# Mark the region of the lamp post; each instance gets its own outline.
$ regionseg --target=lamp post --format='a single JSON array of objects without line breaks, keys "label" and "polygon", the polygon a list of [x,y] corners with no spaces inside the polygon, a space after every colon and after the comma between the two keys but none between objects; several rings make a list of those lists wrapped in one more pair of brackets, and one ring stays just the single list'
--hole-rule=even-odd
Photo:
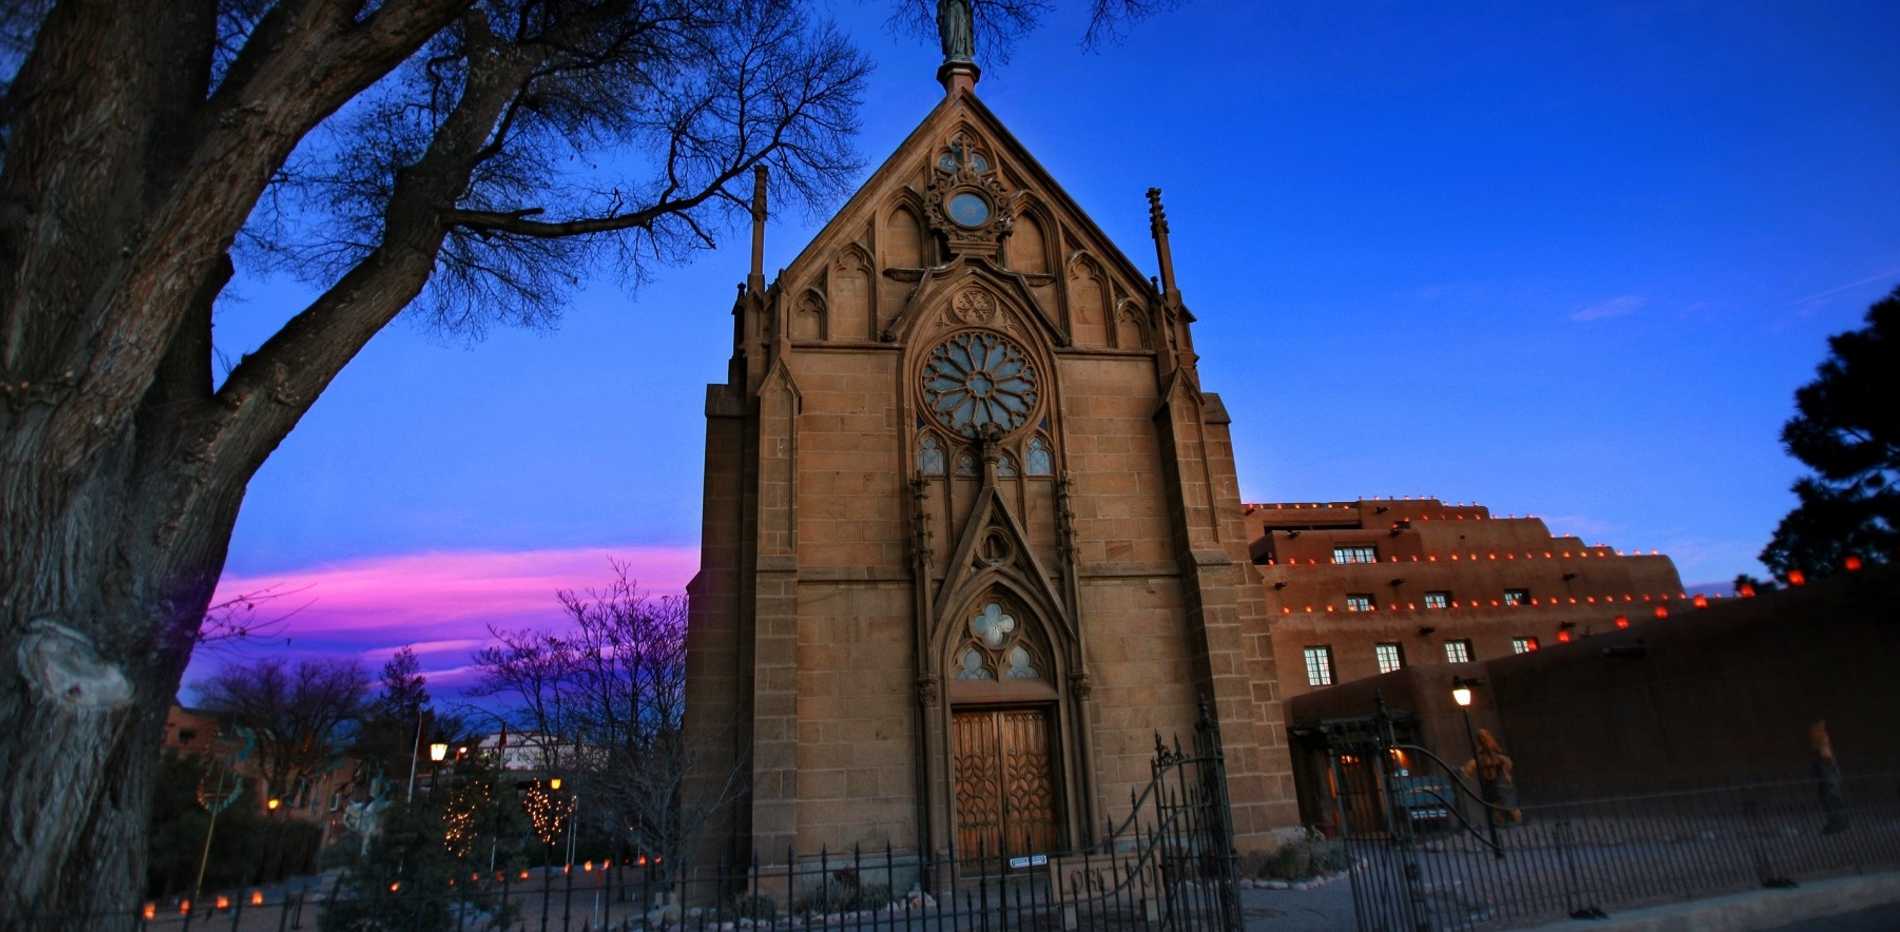
[{"label": "lamp post", "polygon": [[438,766],[446,758],[449,746],[446,742],[434,742],[429,745],[429,755],[431,762],[431,766],[429,782],[429,795],[431,799],[435,798],[437,783]]},{"label": "lamp post", "polygon": [[1480,796],[1492,847],[1497,857],[1503,857],[1492,805],[1483,792],[1487,782],[1483,775],[1483,765],[1479,758],[1479,751],[1471,718],[1470,707],[1474,698],[1473,687],[1481,685],[1481,681],[1474,678],[1454,676],[1452,694],[1454,702],[1460,707],[1471,752],[1474,775],[1480,784]]}]

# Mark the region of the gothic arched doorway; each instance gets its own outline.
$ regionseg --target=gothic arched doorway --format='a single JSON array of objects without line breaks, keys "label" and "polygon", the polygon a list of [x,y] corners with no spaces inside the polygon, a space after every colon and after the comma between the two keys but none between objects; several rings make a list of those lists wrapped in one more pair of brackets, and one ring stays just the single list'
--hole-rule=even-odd
[{"label": "gothic arched doorway", "polygon": [[979,600],[953,643],[949,658],[950,742],[955,846],[960,860],[994,857],[1003,850],[1013,854],[1049,853],[1065,847],[1060,700],[1054,685],[1055,664],[1048,642],[1020,604],[999,594]]}]

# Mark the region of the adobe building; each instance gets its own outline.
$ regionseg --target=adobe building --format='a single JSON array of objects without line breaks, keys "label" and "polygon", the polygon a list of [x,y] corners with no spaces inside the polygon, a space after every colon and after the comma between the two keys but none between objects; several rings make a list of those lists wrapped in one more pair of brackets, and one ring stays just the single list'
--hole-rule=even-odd
[{"label": "adobe building", "polygon": [[1115,245],[974,93],[976,66],[953,59],[939,72],[947,93],[796,258],[768,284],[762,270],[764,183],[755,193],[753,268],[733,307],[734,339],[727,382],[708,386],[701,571],[690,584],[686,731],[697,748],[687,810],[711,809],[732,789],[700,854],[766,857],[890,844],[904,852],[992,849],[1006,833],[1014,850],[1073,851],[1086,847],[1148,781],[1156,734],[1190,736],[1202,701],[1217,720],[1225,747],[1237,846],[1256,849],[1296,822],[1261,572],[1250,561],[1224,405],[1199,382],[1189,309],[1175,283],[1159,190],[1147,192],[1158,280]]},{"label": "adobe building", "polygon": [[[1368,721],[1383,703],[1399,740],[1432,749],[1456,767],[1472,757],[1464,712],[1451,697],[1456,680],[1470,686],[1472,726],[1492,730],[1512,758],[1519,797],[1525,805],[1767,781],[1809,779],[1812,759],[1811,726],[1824,721],[1842,770],[1852,779],[1878,779],[1886,789],[1900,763],[1900,750],[1890,738],[1900,698],[1900,679],[1891,675],[1900,647],[1893,606],[1900,600],[1900,572],[1871,568],[1839,574],[1814,584],[1738,598],[1673,600],[1668,615],[1632,614],[1629,628],[1599,628],[1531,654],[1504,654],[1464,664],[1421,665],[1291,697],[1286,703],[1304,823],[1333,832],[1342,812],[1328,755],[1332,729]],[[1436,773],[1421,761],[1404,761],[1424,773]]]},{"label": "adobe building", "polygon": [[1286,697],[1420,665],[1476,662],[1533,651],[1592,633],[1628,627],[1634,621],[1692,605],[1670,558],[1657,554],[1626,554],[1570,536],[1554,536],[1539,517],[1495,517],[1482,505],[1452,505],[1426,498],[1320,503],[1248,504],[1244,508],[1253,562],[1264,571],[1276,659]]}]

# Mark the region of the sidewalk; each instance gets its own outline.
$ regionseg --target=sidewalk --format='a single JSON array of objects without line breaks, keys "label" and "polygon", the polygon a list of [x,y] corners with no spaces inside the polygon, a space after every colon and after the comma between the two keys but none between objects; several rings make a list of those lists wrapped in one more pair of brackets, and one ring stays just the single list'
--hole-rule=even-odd
[{"label": "sidewalk", "polygon": [[1247,929],[1277,932],[1331,932],[1355,927],[1351,881],[1342,878],[1307,890],[1248,888],[1241,889],[1242,910]]}]

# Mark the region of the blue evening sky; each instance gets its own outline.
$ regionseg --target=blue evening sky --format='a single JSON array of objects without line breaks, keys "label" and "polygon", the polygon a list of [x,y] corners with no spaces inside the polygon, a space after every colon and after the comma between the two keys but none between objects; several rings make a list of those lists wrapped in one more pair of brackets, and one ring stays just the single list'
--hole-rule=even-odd
[{"label": "blue evening sky", "polygon": [[[1776,433],[1833,332],[1855,326],[1867,305],[1900,281],[1900,4],[1884,3],[1440,4],[1187,2],[1097,55],[1078,50],[1080,4],[1067,1],[1005,64],[989,62],[977,92],[1129,255],[1153,269],[1143,189],[1164,187],[1182,291],[1195,312],[1204,381],[1231,410],[1244,499],[1308,501],[1423,494],[1548,517],[1558,532],[1672,555],[1691,585],[1760,570],[1753,558],[1786,508],[1798,466],[1781,452]],[[704,383],[722,379],[730,343],[730,295],[746,270],[746,235],[738,229],[686,267],[662,268],[634,295],[602,269],[552,333],[499,329],[472,347],[403,322],[377,336],[251,483],[230,555],[229,576],[259,579],[325,565],[434,553],[692,549],[699,531]],[[886,4],[834,3],[828,10],[877,63],[857,143],[869,172],[938,100],[935,45],[885,31]],[[301,283],[241,272],[218,317],[218,345],[233,356],[253,346],[311,294]],[[768,271],[789,261],[824,218],[783,211],[768,228]]]}]

